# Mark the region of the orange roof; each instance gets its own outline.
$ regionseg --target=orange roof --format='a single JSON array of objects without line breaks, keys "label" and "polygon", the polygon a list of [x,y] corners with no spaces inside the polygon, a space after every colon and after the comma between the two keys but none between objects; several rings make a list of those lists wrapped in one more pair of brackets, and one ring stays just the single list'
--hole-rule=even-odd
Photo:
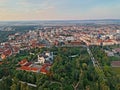
[{"label": "orange roof", "polygon": [[108,39],[110,40],[106,40],[105,42],[112,42],[112,40]]},{"label": "orange roof", "polygon": [[31,71],[38,71],[39,69],[40,68],[31,67]]},{"label": "orange roof", "polygon": [[51,66],[51,64],[44,64],[40,70],[40,72],[45,74],[49,72],[48,71],[46,68],[49,66]]},{"label": "orange roof", "polygon": [[2,63],[4,62],[0,62],[0,66]]},{"label": "orange roof", "polygon": [[5,51],[2,53],[6,56],[10,56],[12,53],[13,52],[9,49]]},{"label": "orange roof", "polygon": [[98,39],[97,42],[101,43],[102,41],[103,43],[102,39]]},{"label": "orange roof", "polygon": [[29,61],[26,60],[28,59],[23,59],[23,60],[19,62],[20,65],[24,64]]},{"label": "orange roof", "polygon": [[1,56],[1,59],[6,59],[6,57],[3,53]]},{"label": "orange roof", "polygon": [[20,67],[20,70],[24,70],[29,71],[30,69],[30,67],[24,66]]},{"label": "orange roof", "polygon": [[48,70],[44,69],[41,69],[40,72],[45,74],[48,73]]},{"label": "orange roof", "polygon": [[31,67],[23,66],[18,69],[28,71],[34,71],[32,72],[36,71],[35,72],[39,70],[39,68],[33,67]]}]

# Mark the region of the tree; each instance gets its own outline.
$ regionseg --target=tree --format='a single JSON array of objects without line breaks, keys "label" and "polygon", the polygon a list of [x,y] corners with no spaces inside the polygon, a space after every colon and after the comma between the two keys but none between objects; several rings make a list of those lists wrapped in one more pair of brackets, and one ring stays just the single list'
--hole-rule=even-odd
[{"label": "tree", "polygon": [[20,86],[21,89],[19,90],[27,90],[27,83],[22,83],[21,81],[21,88]]},{"label": "tree", "polygon": [[85,71],[87,68],[87,64],[85,63],[84,64],[83,62],[82,67]]},{"label": "tree", "polygon": [[120,84],[117,84],[116,86],[116,90],[120,90]]},{"label": "tree", "polygon": [[18,88],[16,84],[14,83],[13,85],[12,83],[11,90],[19,90],[16,88]]}]

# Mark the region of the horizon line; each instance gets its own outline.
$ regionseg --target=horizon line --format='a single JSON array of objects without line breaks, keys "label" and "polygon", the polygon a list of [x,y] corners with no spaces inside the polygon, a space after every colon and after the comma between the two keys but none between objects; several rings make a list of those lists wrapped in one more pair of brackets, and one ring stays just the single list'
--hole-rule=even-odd
[{"label": "horizon line", "polygon": [[46,20],[48,19],[44,20],[34,20],[36,19],[32,20],[0,20],[0,22],[8,22],[21,21],[96,21],[109,20],[107,21],[114,20],[120,20],[120,18],[110,19],[109,19],[105,18],[107,19],[50,19]]}]

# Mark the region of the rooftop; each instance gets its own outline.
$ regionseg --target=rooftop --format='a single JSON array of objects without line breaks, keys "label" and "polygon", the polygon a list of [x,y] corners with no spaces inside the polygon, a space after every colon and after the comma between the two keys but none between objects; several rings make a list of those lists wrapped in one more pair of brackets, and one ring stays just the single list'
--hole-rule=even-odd
[{"label": "rooftop", "polygon": [[120,61],[112,61],[111,64],[112,67],[120,67]]}]

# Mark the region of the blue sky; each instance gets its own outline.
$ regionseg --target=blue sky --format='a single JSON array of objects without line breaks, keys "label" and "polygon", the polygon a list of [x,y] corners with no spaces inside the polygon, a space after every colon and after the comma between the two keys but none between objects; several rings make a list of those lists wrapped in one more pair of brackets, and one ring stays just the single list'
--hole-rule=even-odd
[{"label": "blue sky", "polygon": [[74,20],[78,19],[80,20],[93,19],[120,19],[120,11],[119,13],[120,7],[120,0],[0,0],[0,19],[1,21],[6,20]]}]

